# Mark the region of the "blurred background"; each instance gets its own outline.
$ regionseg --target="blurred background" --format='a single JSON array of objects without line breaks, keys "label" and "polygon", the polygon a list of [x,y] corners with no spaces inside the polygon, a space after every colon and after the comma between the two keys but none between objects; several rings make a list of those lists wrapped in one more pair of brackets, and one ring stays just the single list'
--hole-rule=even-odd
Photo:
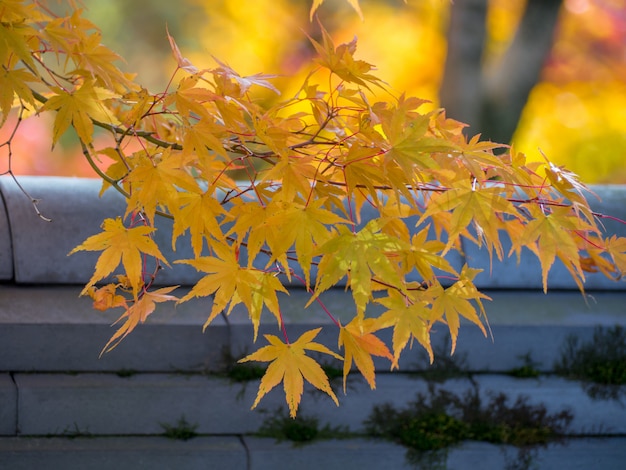
[{"label": "blurred background", "polygon": [[[377,74],[397,94],[402,92],[430,100],[433,107],[445,106],[448,116],[469,124],[468,134],[482,133],[484,139],[513,144],[515,149],[526,153],[530,160],[540,160],[542,151],[555,163],[578,173],[586,183],[626,183],[626,0],[427,0],[361,0],[363,22],[345,0],[326,0],[317,13],[321,22],[338,43],[358,38],[357,57],[377,66]],[[166,25],[185,56],[202,69],[216,66],[212,56],[228,64],[242,75],[265,73],[282,75],[275,83],[286,97],[297,90],[310,67],[314,54],[306,35],[319,38],[319,25],[308,20],[311,0],[83,0],[86,16],[102,29],[103,42],[127,60],[120,68],[138,73],[138,82],[153,92],[164,91],[176,66],[166,36]],[[50,148],[51,116],[30,117],[14,142],[13,170],[17,174],[36,174],[94,176],[68,132],[53,152]],[[6,125],[0,139],[5,140]]]}]

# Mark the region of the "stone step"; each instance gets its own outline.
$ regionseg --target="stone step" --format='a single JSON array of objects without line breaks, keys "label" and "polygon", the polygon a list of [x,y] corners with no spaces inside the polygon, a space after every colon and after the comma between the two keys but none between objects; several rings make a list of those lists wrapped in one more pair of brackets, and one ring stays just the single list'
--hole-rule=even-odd
[{"label": "stone step", "polygon": [[[102,438],[0,438],[0,468],[11,470],[44,470],[53,469],[76,470],[110,470],[179,469],[192,470],[199,469],[268,470],[290,468],[305,470],[410,469],[415,467],[407,462],[404,448],[393,443],[367,439],[355,439],[320,441],[302,446],[295,446],[286,442],[278,443],[271,439],[246,436],[234,437],[197,437],[187,441],[178,441],[157,437],[124,437]],[[586,470],[590,469],[621,470],[626,459],[626,438],[584,438],[568,439],[562,444],[553,444],[532,453],[532,468],[539,470]],[[518,449],[479,442],[466,442],[449,450],[444,460],[445,468],[452,470],[502,470],[517,458]]]},{"label": "stone step", "polygon": [[[220,370],[229,362],[266,344],[263,334],[281,335],[275,319],[267,313],[263,314],[257,343],[253,343],[253,330],[247,313],[237,306],[229,316],[219,315],[203,334],[202,327],[212,306],[211,299],[198,299],[178,305],[162,303],[154,313],[114,350],[100,357],[100,353],[115,329],[109,326],[118,319],[119,311],[101,312],[93,310],[89,298],[79,298],[80,286],[32,286],[0,285],[0,371],[19,372],[39,371],[60,372],[109,371],[132,370],[140,372],[191,371]],[[522,365],[522,357],[529,355],[538,370],[551,371],[567,337],[573,334],[585,342],[590,339],[596,326],[626,325],[623,292],[597,292],[586,300],[579,292],[561,291],[550,292],[546,295],[540,292],[495,290],[485,292],[494,299],[484,303],[492,337],[485,337],[475,325],[465,324],[461,326],[455,357],[463,360],[470,371],[503,372]],[[282,309],[288,334],[295,339],[304,331],[322,326],[322,331],[316,340],[337,351],[337,329],[317,303],[305,309],[309,296],[303,289],[292,289],[289,296],[282,297]],[[341,321],[347,321],[353,313],[352,296],[339,288],[321,295],[325,306]],[[416,345],[413,349],[406,349],[400,364],[401,371],[428,368],[428,360],[421,348]],[[441,325],[432,334],[438,358],[449,355],[450,341],[445,325]],[[389,360],[376,360],[377,367],[382,371],[389,370]],[[391,331],[384,331],[382,337],[391,345]]]},{"label": "stone step", "polygon": [[[167,426],[174,426],[182,419],[197,426],[196,432],[208,435],[233,435],[256,433],[268,416],[286,409],[282,387],[272,390],[255,410],[249,410],[257,394],[258,382],[234,383],[228,379],[212,376],[169,374],[138,374],[127,377],[101,373],[97,374],[13,374],[12,380],[0,380],[0,415],[3,423],[0,433],[7,435],[37,436],[79,434],[108,435],[161,435]],[[604,434],[611,435],[626,435],[626,410],[619,400],[591,398],[581,383],[550,376],[542,376],[536,379],[518,379],[501,375],[485,374],[447,380],[434,386],[461,396],[476,387],[486,403],[489,393],[505,393],[511,404],[520,396],[527,396],[530,404],[543,404],[551,415],[569,409],[573,415],[570,432],[576,435]],[[309,387],[305,391],[299,411],[302,416],[314,416],[322,426],[341,427],[358,434],[365,431],[364,423],[375,405],[391,403],[398,409],[417,399],[418,392],[429,395],[428,381],[410,374],[388,373],[377,375],[377,388],[373,390],[357,376],[349,380],[346,396],[341,390],[341,380],[334,381],[340,406],[336,406],[328,396]],[[626,396],[626,386],[622,386],[618,398]]]},{"label": "stone step", "polygon": [[[20,188],[11,177],[0,177],[0,280],[13,281],[17,283],[76,284],[86,283],[91,277],[99,253],[93,252],[79,252],[69,257],[68,253],[88,237],[98,232],[104,218],[124,217],[125,204],[122,196],[111,189],[99,196],[101,180],[95,179],[48,177],[19,177]],[[467,240],[462,240],[462,253],[449,252],[449,261],[458,270],[465,264],[485,270],[475,279],[479,289],[542,289],[541,271],[537,258],[526,249],[518,262],[515,256],[507,257],[501,261]],[[626,236],[626,225],[618,220],[626,220],[626,185],[600,185],[590,187],[600,198],[588,195],[592,210],[611,217],[600,220],[608,235]],[[170,262],[176,259],[194,258],[188,238],[182,237],[177,241],[174,252],[171,245],[172,222],[161,218],[157,219],[155,239],[163,254]],[[189,265],[170,263],[171,267],[161,271],[155,282],[168,285],[183,285],[194,284],[202,276]],[[577,286],[558,259],[548,276],[549,286],[558,289],[577,290]],[[588,273],[586,282],[587,290],[625,290],[626,281],[614,282],[600,273]],[[378,215],[372,210],[365,209],[362,215],[363,223]],[[34,210],[32,199],[38,200],[37,207],[41,214],[52,221],[47,223]],[[502,239],[503,244],[508,252],[508,240]],[[406,225],[413,230],[412,221]],[[22,189],[26,190],[30,198],[23,193]]]}]

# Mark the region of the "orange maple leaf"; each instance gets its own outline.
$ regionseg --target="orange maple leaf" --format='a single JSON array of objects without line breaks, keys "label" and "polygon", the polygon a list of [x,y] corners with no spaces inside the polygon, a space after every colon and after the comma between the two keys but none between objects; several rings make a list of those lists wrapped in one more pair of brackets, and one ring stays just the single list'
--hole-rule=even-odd
[{"label": "orange maple leaf", "polygon": [[103,251],[97,261],[94,274],[80,295],[86,294],[93,285],[113,272],[121,262],[135,297],[144,281],[142,276],[143,262],[142,253],[153,257],[168,265],[167,261],[161,253],[158,247],[149,235],[156,231],[153,227],[141,226],[130,228],[124,226],[120,217],[113,219],[105,219],[102,225],[103,232],[89,237],[83,243],[72,250],[69,255],[73,254],[78,251]]},{"label": "orange maple leaf", "polygon": [[127,309],[118,319],[115,324],[126,318],[124,323],[115,333],[110,339],[102,350],[101,355],[114,349],[140,322],[143,323],[149,315],[153,313],[156,307],[156,303],[178,300],[178,298],[168,294],[179,286],[172,286],[159,289],[152,292],[145,291],[142,296]]},{"label": "orange maple leaf", "polygon": [[353,362],[366,380],[372,389],[375,389],[375,368],[372,356],[386,357],[394,364],[394,359],[384,342],[374,335],[371,331],[376,327],[376,323],[374,319],[362,319],[355,317],[351,322],[346,325],[341,327],[338,341],[339,347],[343,347],[345,351],[345,357],[343,369],[343,382],[344,394],[346,391],[346,381]]},{"label": "orange maple leaf", "polygon": [[105,311],[112,308],[121,307],[127,308],[127,301],[124,296],[117,294],[117,289],[120,284],[108,284],[98,289],[92,286],[87,290],[87,294],[94,300],[93,306],[96,310]]},{"label": "orange maple leaf", "polygon": [[322,329],[318,328],[304,332],[298,340],[292,343],[285,344],[277,337],[273,335],[264,335],[270,344],[264,347],[240,360],[238,362],[258,361],[270,363],[261,381],[256,398],[251,409],[256,407],[262,398],[266,394],[282,381],[291,418],[295,418],[303,391],[304,379],[320,390],[328,394],[338,407],[338,400],[330,385],[327,375],[319,364],[314,360],[306,355],[306,350],[309,350],[330,355],[340,360],[344,359],[323,345],[312,341]]}]

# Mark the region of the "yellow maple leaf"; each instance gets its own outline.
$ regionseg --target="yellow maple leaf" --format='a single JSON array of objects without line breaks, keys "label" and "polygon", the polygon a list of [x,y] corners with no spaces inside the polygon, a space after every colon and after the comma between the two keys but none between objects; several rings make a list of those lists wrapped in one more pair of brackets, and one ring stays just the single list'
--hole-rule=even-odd
[{"label": "yellow maple leaf", "polygon": [[478,243],[485,242],[490,251],[494,250],[500,260],[503,256],[503,252],[498,231],[504,227],[501,217],[502,213],[517,216],[518,212],[512,204],[502,196],[502,189],[498,187],[491,187],[475,188],[468,182],[459,182],[459,187],[434,195],[419,221],[418,225],[434,214],[441,211],[452,211],[449,232],[449,239],[446,251],[453,245],[459,234],[463,233],[469,224],[473,223],[478,233]]},{"label": "yellow maple leaf", "polygon": [[543,290],[547,293],[547,279],[548,273],[557,256],[566,261],[565,266],[569,269],[582,291],[582,283],[585,278],[583,270],[580,264],[580,259],[578,243],[579,239],[577,231],[595,230],[587,223],[575,216],[571,208],[567,207],[553,207],[547,215],[541,208],[533,204],[524,205],[533,217],[527,224],[519,239],[513,242],[526,246],[536,244],[538,249],[533,250],[541,262],[543,286]]},{"label": "yellow maple leaf", "polygon": [[130,196],[127,206],[127,215],[136,211],[143,211],[152,224],[158,206],[166,207],[173,214],[178,207],[177,203],[180,191],[199,192],[200,190],[195,180],[185,169],[185,158],[181,153],[168,148],[148,156],[142,150],[137,156],[136,165],[123,181],[130,189]]},{"label": "yellow maple leaf", "polygon": [[466,264],[462,269],[459,280],[449,287],[445,289],[439,284],[430,287],[425,293],[431,297],[432,309],[432,320],[437,321],[444,317],[449,329],[451,338],[451,355],[455,351],[459,328],[460,328],[460,316],[464,317],[479,327],[485,336],[487,335],[486,329],[477,313],[477,309],[470,301],[474,301],[480,309],[482,316],[486,318],[484,308],[480,299],[492,300],[489,297],[479,292],[473,282],[474,277],[483,270],[470,268]]},{"label": "yellow maple leaf", "polygon": [[343,369],[343,382],[344,394],[346,391],[346,381],[353,362],[366,380],[372,389],[375,389],[375,368],[372,356],[386,357],[394,364],[394,359],[384,342],[374,335],[371,331],[377,326],[375,319],[366,319],[362,320],[356,316],[351,322],[346,325],[341,327],[338,341],[339,347],[343,347],[345,352],[345,357]]},{"label": "yellow maple leaf", "polygon": [[428,307],[428,301],[410,298],[395,290],[389,290],[389,295],[375,301],[389,309],[376,318],[376,326],[381,329],[393,326],[393,334],[392,338],[394,355],[393,367],[397,367],[400,356],[410,339],[415,338],[429,354],[430,362],[434,361],[434,356],[430,340],[431,321],[432,313]]},{"label": "yellow maple leaf", "polygon": [[253,410],[263,397],[279,383],[283,382],[285,394],[291,417],[295,418],[303,391],[304,379],[331,397],[337,406],[339,405],[337,398],[331,387],[327,376],[321,366],[313,359],[306,355],[306,350],[313,351],[330,355],[340,360],[344,359],[323,345],[312,341],[322,329],[318,328],[304,332],[294,343],[284,343],[274,335],[264,335],[270,345],[264,347],[240,360],[239,362],[258,361],[270,363],[261,381],[256,398],[252,406]]},{"label": "yellow maple leaf", "polygon": [[143,254],[151,256],[166,264],[168,264],[154,241],[150,236],[155,231],[154,227],[140,226],[129,228],[125,227],[120,217],[113,219],[105,219],[102,225],[103,232],[89,237],[81,244],[72,250],[69,254],[81,251],[103,251],[97,261],[94,274],[81,293],[83,295],[88,292],[90,287],[113,272],[121,262],[123,266],[130,285],[135,297],[143,283]]},{"label": "yellow maple leaf", "polygon": [[181,206],[179,210],[179,216],[174,219],[172,239],[172,245],[174,249],[176,239],[188,229],[191,237],[191,244],[195,257],[199,257],[203,248],[203,240],[212,238],[221,241],[225,239],[221,227],[221,223],[227,215],[227,213],[211,192],[207,191],[203,193],[193,192],[181,192],[178,196],[179,205]]},{"label": "yellow maple leaf", "polygon": [[156,303],[179,300],[178,298],[168,294],[179,286],[171,286],[158,289],[152,292],[146,291],[121,315],[115,323],[117,323],[126,317],[126,320],[110,339],[102,350],[101,355],[114,349],[139,323],[143,323],[149,315],[153,313],[156,307]]},{"label": "yellow maple leaf", "polygon": [[349,275],[349,283],[357,308],[357,313],[361,315],[370,299],[372,291],[372,275],[382,279],[387,283],[395,285],[402,285],[402,279],[398,272],[398,264],[391,261],[390,257],[402,250],[403,246],[398,238],[380,232],[380,220],[372,219],[359,231],[354,233],[344,226],[337,226],[339,234],[325,243],[318,251],[323,254],[318,267],[318,276],[315,293],[309,304],[322,292],[333,286],[344,276]]},{"label": "yellow maple leaf", "polygon": [[94,86],[94,80],[87,80],[79,87],[71,92],[56,87],[52,89],[56,94],[48,99],[39,111],[57,111],[53,127],[53,146],[70,125],[74,127],[78,136],[85,145],[92,144],[94,128],[92,119],[104,123],[116,125],[120,123],[111,110],[106,107],[104,100],[116,97],[112,92]]},{"label": "yellow maple leaf", "polygon": [[374,68],[372,65],[362,60],[355,60],[354,55],[357,47],[356,38],[349,42],[335,47],[333,40],[327,31],[320,25],[322,36],[322,45],[313,39],[309,38],[319,56],[317,60],[318,63],[331,71],[343,80],[349,83],[355,83],[369,89],[368,84],[372,84],[382,87],[382,81],[370,73]]},{"label": "yellow maple leaf", "polygon": [[8,115],[14,104],[15,95],[22,102],[29,104],[34,107],[34,98],[32,92],[26,83],[37,81],[37,78],[30,71],[23,69],[8,69],[4,67],[0,71],[0,112],[2,115],[0,118],[0,126],[4,123]]},{"label": "yellow maple leaf", "polygon": [[249,313],[254,329],[254,340],[256,341],[262,310],[264,306],[275,316],[280,327],[282,321],[276,292],[288,293],[280,281],[273,273],[260,271],[256,269],[240,266],[237,253],[238,249],[235,245],[230,247],[216,243],[212,245],[219,257],[210,256],[189,260],[179,260],[175,263],[182,263],[191,265],[200,271],[207,273],[181,300],[182,303],[195,297],[202,297],[214,294],[212,310],[204,326],[205,329],[218,314],[225,310],[228,316],[236,304],[243,303]]}]

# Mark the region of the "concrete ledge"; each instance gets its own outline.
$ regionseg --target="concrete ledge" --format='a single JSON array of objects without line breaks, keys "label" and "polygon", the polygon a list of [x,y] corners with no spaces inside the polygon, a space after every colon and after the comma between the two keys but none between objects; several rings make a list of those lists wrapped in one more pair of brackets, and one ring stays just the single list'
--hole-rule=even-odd
[{"label": "concrete ledge", "polygon": [[[156,468],[207,469],[234,469],[267,470],[279,468],[296,468],[300,470],[339,470],[392,468],[397,469],[416,468],[407,462],[404,448],[389,442],[366,439],[320,441],[302,446],[294,446],[289,443],[278,443],[271,439],[245,437],[198,437],[184,442],[155,437],[65,438],[0,438],[0,467],[13,470],[83,469],[98,470],[151,470]],[[533,467],[542,470],[585,470],[594,468],[605,470],[621,470],[626,456],[626,438],[583,438],[567,440],[564,444],[553,444],[538,450],[533,461]],[[467,441],[449,449],[444,463],[447,468],[458,470],[500,470],[517,457],[517,449],[480,442]]]},{"label": "concrete ledge", "polygon": [[17,391],[16,386],[9,374],[0,374],[0,435],[15,435],[17,430]]},{"label": "concrete ledge", "polygon": [[[0,177],[0,191],[6,207],[6,214],[0,203],[0,280],[14,279],[18,283],[86,283],[91,277],[98,253],[80,252],[68,258],[67,254],[89,236],[97,233],[103,220],[108,217],[123,216],[125,207],[122,196],[110,189],[99,198],[100,180],[51,177],[20,177],[19,182],[33,198],[39,200],[38,208],[44,216],[54,219],[51,223],[44,222],[36,213],[31,202],[10,177]],[[524,288],[541,289],[541,272],[539,263],[531,253],[526,251],[518,267],[515,256],[500,262],[496,259],[491,266],[488,253],[465,240],[463,255],[452,251],[447,258],[457,270],[467,261],[473,267],[482,268],[486,271],[477,277],[477,285],[481,288]],[[626,220],[626,185],[612,186],[592,186],[602,200],[600,202],[589,196],[593,209],[601,213]],[[194,257],[187,237],[179,238],[175,252],[171,248],[172,222],[158,218],[155,240],[168,260]],[[161,272],[156,282],[163,284],[194,284],[201,276],[194,268],[184,265],[173,265]],[[550,273],[549,286],[554,289],[578,289],[564,267],[557,262]],[[626,282],[613,282],[598,274],[588,274],[587,290],[626,290]],[[609,234],[626,235],[626,225],[610,219],[601,219]],[[362,215],[364,223],[376,214],[365,208]]]},{"label": "concrete ledge", "polygon": [[[288,443],[276,443],[271,440],[245,437],[245,442],[250,451],[251,470],[266,470],[289,467],[301,470],[317,470],[321,468],[332,470],[359,469],[406,469],[417,468],[405,459],[405,448],[391,443],[361,439],[353,439],[345,441],[323,441],[296,448]],[[544,449],[539,449],[531,467],[541,470],[586,470],[590,469],[621,470],[626,453],[626,438],[606,438],[604,439],[569,439],[564,445],[553,444]],[[515,460],[518,450],[512,447],[498,446],[486,443],[469,441],[448,449],[443,468],[459,470],[500,470],[507,467],[508,463]]]},{"label": "concrete ledge", "polygon": [[3,197],[0,191],[0,281],[4,281],[13,279],[13,251],[10,227]]},{"label": "concrete ledge", "polygon": [[[118,326],[111,327],[121,313],[120,309],[108,312],[100,312],[93,310],[90,299],[78,297],[81,289],[77,286],[37,287],[11,286],[0,286],[0,371],[112,371],[127,370],[152,371],[192,371],[215,370],[223,367],[225,356],[230,350],[229,330],[224,318],[220,316],[215,319],[210,328],[203,333],[202,327],[212,306],[210,299],[199,299],[176,306],[172,303],[160,305],[145,324],[140,325],[127,339],[111,352],[99,357],[103,348]],[[183,295],[188,291],[183,288],[179,294]]]},{"label": "concrete ledge", "polygon": [[[37,435],[60,434],[76,430],[97,435],[127,435],[163,434],[164,429],[161,423],[175,426],[183,415],[188,422],[198,424],[197,432],[204,434],[238,434],[255,432],[262,425],[263,415],[258,411],[250,411],[256,392],[255,384],[232,384],[226,379],[196,375],[174,374],[139,374],[128,377],[119,377],[113,374],[84,374],[72,375],[50,374],[15,374],[18,391],[18,427],[20,435]],[[276,408],[285,398],[273,393],[263,405]]]},{"label": "concrete ledge", "polygon": [[200,437],[185,441],[156,437],[73,438],[56,438],[0,438],[0,468],[14,470],[42,470],[55,469],[76,470],[80,469],[99,470],[141,470],[168,469],[201,470],[245,469],[247,464],[246,451],[238,437]]},{"label": "concrete ledge", "polygon": [[[50,218],[53,222],[46,222],[37,215],[31,202],[10,177],[0,177],[0,191],[5,201],[11,231],[15,282],[21,283],[70,284],[84,284],[91,278],[99,253],[91,252],[80,252],[68,257],[68,253],[88,237],[96,233],[105,218],[124,217],[125,207],[122,196],[112,190],[107,191],[99,198],[100,181],[95,179],[51,177],[21,177],[18,181],[32,197],[40,201],[37,207],[45,217]],[[155,240],[167,260],[192,257],[191,247],[182,239],[178,241],[176,254],[171,248],[171,221],[161,219],[157,225]],[[172,265],[159,273],[158,284],[194,284],[200,277],[193,267],[184,265]]]},{"label": "concrete ledge", "polygon": [[[0,286],[0,371],[116,371],[130,369],[146,372],[219,370],[227,357],[239,358],[266,344],[263,334],[281,335],[275,318],[267,312],[263,313],[257,343],[253,343],[253,331],[247,312],[237,306],[228,317],[218,316],[203,334],[202,327],[212,307],[210,299],[197,299],[178,305],[164,304],[115,349],[99,358],[100,352],[117,327],[109,326],[118,319],[120,311],[103,312],[93,311],[89,298],[79,298],[80,286],[37,287]],[[522,357],[529,354],[539,370],[550,371],[567,336],[573,333],[585,341],[591,338],[595,326],[626,325],[624,310],[624,294],[620,292],[597,292],[586,300],[580,293],[562,291],[549,293],[518,291],[484,291],[494,299],[484,303],[493,337],[485,337],[475,325],[464,322],[457,343],[457,357],[466,359],[466,366],[473,371],[507,371],[522,364]],[[333,349],[337,349],[337,328],[317,303],[303,309],[310,296],[302,289],[292,289],[290,296],[284,296],[282,309],[288,334],[292,340],[310,328],[324,327],[316,340]],[[344,324],[353,314],[351,295],[338,288],[322,295],[325,306]],[[399,365],[405,371],[428,368],[428,359],[420,347],[416,345],[411,349],[406,349]],[[433,333],[433,343],[439,356],[448,354],[450,341],[446,326],[440,325]],[[376,367],[382,371],[389,371],[389,360],[376,358]],[[391,330],[385,330],[380,337],[391,345]],[[335,361],[330,356],[323,359],[332,365]],[[181,289],[181,297],[189,289]]]},{"label": "concrete ledge", "polygon": [[[174,374],[139,374],[125,378],[110,374],[16,374],[19,435],[58,435],[75,432],[103,435],[130,435],[163,434],[163,423],[174,426],[184,416],[189,423],[198,425],[196,432],[203,434],[248,434],[256,432],[262,424],[267,414],[285,408],[283,387],[272,390],[263,400],[257,410],[249,410],[257,393],[258,380],[240,385],[218,377]],[[531,403],[545,405],[549,413],[556,413],[568,408],[573,411],[575,418],[571,429],[573,434],[606,433],[613,435],[626,435],[626,423],[621,402],[592,400],[580,385],[559,378],[519,379],[494,375],[476,375],[472,379],[484,397],[490,391],[507,393],[512,403],[520,395],[529,395]],[[416,399],[417,392],[428,393],[428,382],[418,377],[396,373],[378,374],[376,390],[371,390],[363,380],[355,376],[349,383],[347,396],[342,394],[340,379],[335,384],[340,406],[336,406],[329,397],[307,386],[299,411],[302,416],[315,416],[321,425],[342,426],[353,432],[365,432],[364,423],[375,405],[391,403],[400,408]],[[466,378],[449,380],[436,386],[461,395],[472,388],[472,381]]]}]

